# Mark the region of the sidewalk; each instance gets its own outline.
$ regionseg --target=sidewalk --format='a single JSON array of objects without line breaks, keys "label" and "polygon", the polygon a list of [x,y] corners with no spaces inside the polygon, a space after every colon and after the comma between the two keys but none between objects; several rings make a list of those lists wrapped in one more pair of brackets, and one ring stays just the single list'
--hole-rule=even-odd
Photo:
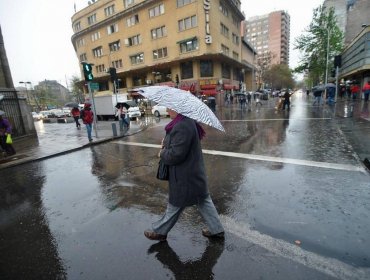
[{"label": "sidewalk", "polygon": [[[86,148],[87,147],[138,133],[153,123],[153,117],[147,117],[142,120],[136,121],[131,121],[130,128],[121,132],[120,133],[118,121],[99,121],[97,124],[97,136],[94,129],[92,133],[93,139],[93,143],[88,141],[85,125],[81,124],[81,129],[77,129],[72,118],[67,118],[65,123],[58,123],[55,119],[50,123],[40,121],[34,122],[38,137],[26,137],[21,139],[17,139],[13,144],[17,151],[16,155],[4,158],[0,158],[0,169],[8,168],[13,166],[44,159]],[[112,124],[116,125],[117,135],[114,136]]]}]

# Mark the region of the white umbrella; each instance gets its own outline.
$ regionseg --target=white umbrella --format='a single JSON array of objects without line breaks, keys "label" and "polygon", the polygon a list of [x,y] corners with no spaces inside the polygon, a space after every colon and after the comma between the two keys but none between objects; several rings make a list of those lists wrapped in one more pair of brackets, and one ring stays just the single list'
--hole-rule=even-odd
[{"label": "white umbrella", "polygon": [[207,105],[189,92],[176,88],[165,86],[150,86],[146,87],[137,89],[143,96],[159,104],[175,111],[180,114],[193,119],[197,121],[215,128],[222,131],[226,131],[218,119]]}]

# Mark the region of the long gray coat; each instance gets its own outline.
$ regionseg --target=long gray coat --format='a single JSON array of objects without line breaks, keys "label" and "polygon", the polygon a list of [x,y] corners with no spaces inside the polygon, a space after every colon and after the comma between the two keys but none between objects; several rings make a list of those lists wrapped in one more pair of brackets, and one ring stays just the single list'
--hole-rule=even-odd
[{"label": "long gray coat", "polygon": [[161,158],[165,164],[169,165],[169,203],[174,206],[181,207],[193,205],[201,201],[208,196],[207,180],[201,146],[196,125],[194,120],[185,117],[182,121],[178,122],[166,136],[164,140],[164,147],[160,154]]}]

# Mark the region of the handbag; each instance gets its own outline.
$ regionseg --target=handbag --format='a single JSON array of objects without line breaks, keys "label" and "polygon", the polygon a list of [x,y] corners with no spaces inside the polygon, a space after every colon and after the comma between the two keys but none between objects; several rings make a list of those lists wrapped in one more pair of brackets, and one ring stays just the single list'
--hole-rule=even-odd
[{"label": "handbag", "polygon": [[6,140],[6,144],[12,144],[13,142],[11,136],[11,134],[7,134]]},{"label": "handbag", "polygon": [[162,160],[160,160],[158,166],[158,168],[156,178],[160,180],[168,180],[169,178],[169,166],[163,163]]}]

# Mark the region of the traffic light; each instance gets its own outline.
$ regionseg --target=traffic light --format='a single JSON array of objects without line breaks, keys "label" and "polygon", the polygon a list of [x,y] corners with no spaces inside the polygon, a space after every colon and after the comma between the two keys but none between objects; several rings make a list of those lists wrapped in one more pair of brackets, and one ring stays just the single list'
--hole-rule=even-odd
[{"label": "traffic light", "polygon": [[82,62],[83,68],[84,73],[85,81],[92,81],[94,77],[93,78],[92,69],[92,65],[88,63],[84,62]]},{"label": "traffic light", "polygon": [[109,72],[111,79],[111,81],[113,82],[118,79],[117,78],[116,68],[112,67],[109,68]]}]

